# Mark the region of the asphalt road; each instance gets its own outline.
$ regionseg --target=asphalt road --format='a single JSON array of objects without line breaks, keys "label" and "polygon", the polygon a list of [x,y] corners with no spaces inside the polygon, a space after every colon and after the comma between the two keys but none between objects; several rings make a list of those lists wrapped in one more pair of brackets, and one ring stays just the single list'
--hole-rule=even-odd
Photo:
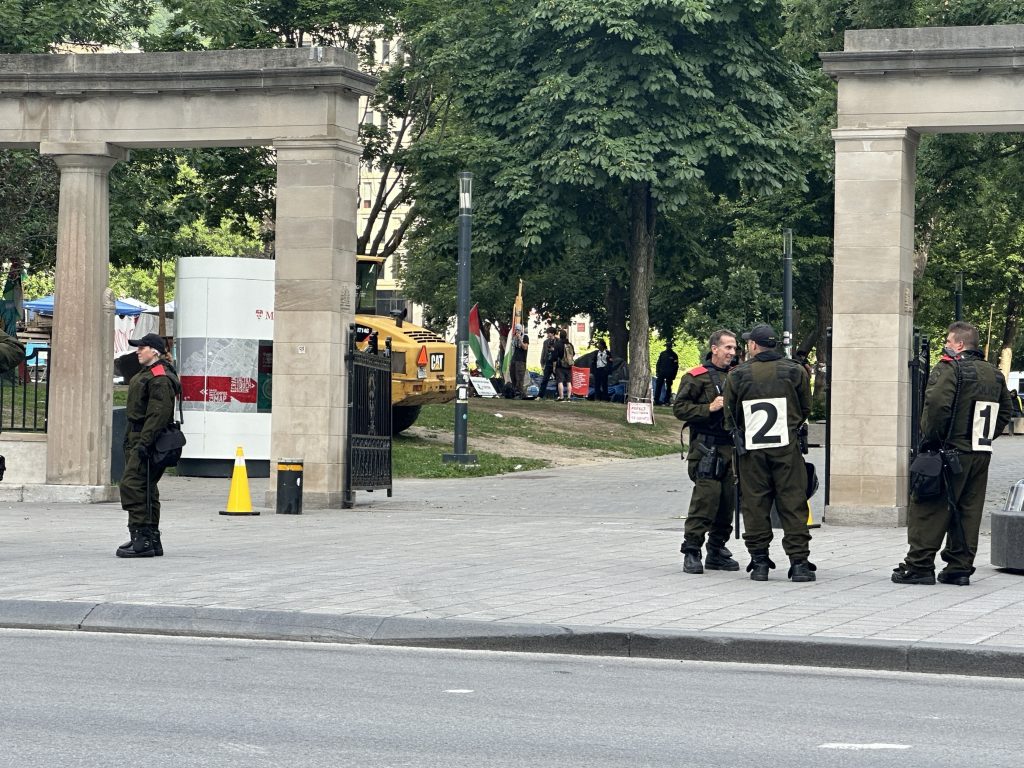
[{"label": "asphalt road", "polygon": [[1024,737],[1020,724],[1024,681],[689,662],[114,635],[0,630],[0,766],[39,766],[361,766],[589,766],[691,766],[733,768],[744,765],[829,766],[1019,766]]}]

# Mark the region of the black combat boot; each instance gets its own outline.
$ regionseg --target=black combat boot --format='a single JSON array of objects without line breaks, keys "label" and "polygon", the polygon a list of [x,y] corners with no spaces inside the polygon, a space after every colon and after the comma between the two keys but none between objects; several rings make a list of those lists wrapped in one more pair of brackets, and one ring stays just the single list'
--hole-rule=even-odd
[{"label": "black combat boot", "polygon": [[138,528],[132,532],[132,538],[127,548],[119,548],[115,553],[117,557],[128,558],[155,557],[152,537],[149,528]]},{"label": "black combat boot", "polygon": [[750,574],[751,580],[760,581],[768,581],[769,569],[774,569],[777,565],[769,558],[767,550],[766,551],[751,552],[751,560],[746,569]]},{"label": "black combat boot", "polygon": [[[156,528],[151,528],[151,536],[154,552],[154,556],[163,556],[164,553],[162,545],[160,531]],[[132,538],[126,542],[119,546],[118,550],[128,550],[132,549]],[[129,526],[130,535],[134,535],[136,528]]]},{"label": "black combat boot", "polygon": [[944,570],[937,574],[937,581],[944,584],[963,586],[968,586],[970,583],[970,576],[965,573],[952,572]]},{"label": "black combat boot", "polygon": [[129,525],[128,528],[130,537],[129,540],[122,544],[118,547],[118,551],[123,550],[130,550],[132,547],[132,542],[138,530],[138,526],[133,526]]},{"label": "black combat boot", "polygon": [[787,575],[794,582],[812,582],[816,581],[816,565],[805,560],[792,562]]},{"label": "black combat boot", "polygon": [[897,584],[920,585],[934,585],[936,581],[934,573],[930,571],[916,571],[907,567],[906,563],[901,563],[898,567],[894,569],[891,577],[891,581]]},{"label": "black combat boot", "polygon": [[684,542],[681,548],[684,558],[684,563],[683,567],[684,573],[691,574],[704,574],[704,568],[701,561],[700,546],[689,545]]},{"label": "black combat boot", "polygon": [[719,545],[709,542],[707,546],[707,553],[704,565],[709,570],[738,571],[740,566],[738,562],[732,558],[731,553],[724,545]]},{"label": "black combat boot", "polygon": [[153,544],[154,554],[155,556],[159,557],[164,555],[161,539],[161,534],[158,528],[150,528],[151,534],[151,539]]}]

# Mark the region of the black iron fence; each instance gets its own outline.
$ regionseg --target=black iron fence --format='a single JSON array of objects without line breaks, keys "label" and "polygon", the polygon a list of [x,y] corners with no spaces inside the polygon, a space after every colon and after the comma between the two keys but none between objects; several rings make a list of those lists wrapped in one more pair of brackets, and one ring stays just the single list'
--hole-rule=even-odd
[{"label": "black iron fence", "polygon": [[833,327],[828,325],[825,332],[826,340],[826,350],[825,355],[826,363],[824,379],[825,405],[824,465],[824,503],[827,508],[830,503],[831,438],[832,416],[832,411]]},{"label": "black iron fence", "polygon": [[20,432],[47,432],[47,427],[50,348],[37,346],[28,356],[24,363],[4,376],[0,378],[0,430]]},{"label": "black iron fence", "polygon": [[930,373],[930,353],[929,346],[930,340],[928,336],[915,329],[913,336],[911,354],[909,363],[911,393],[910,414],[911,420],[910,427],[911,463],[920,449],[920,435],[921,419],[924,403],[924,395]]},{"label": "black iron fence", "polygon": [[349,341],[346,359],[348,378],[348,444],[344,491],[343,508],[351,508],[354,503],[354,490],[386,490],[389,497],[392,493],[392,441],[391,381],[392,369],[390,339],[386,340],[383,350],[378,350],[377,340],[372,337],[365,353],[355,347],[356,334],[354,324],[349,331]]}]

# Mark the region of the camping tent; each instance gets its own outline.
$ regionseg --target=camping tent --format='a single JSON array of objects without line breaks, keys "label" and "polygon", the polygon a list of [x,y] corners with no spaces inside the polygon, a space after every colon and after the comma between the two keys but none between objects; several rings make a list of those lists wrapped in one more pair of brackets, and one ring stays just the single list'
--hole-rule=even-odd
[{"label": "camping tent", "polygon": [[[54,297],[51,295],[38,299],[24,302],[23,307],[30,311],[46,315],[54,315]],[[128,316],[137,316],[143,312],[142,308],[134,306],[122,301],[116,300],[116,314]]]}]

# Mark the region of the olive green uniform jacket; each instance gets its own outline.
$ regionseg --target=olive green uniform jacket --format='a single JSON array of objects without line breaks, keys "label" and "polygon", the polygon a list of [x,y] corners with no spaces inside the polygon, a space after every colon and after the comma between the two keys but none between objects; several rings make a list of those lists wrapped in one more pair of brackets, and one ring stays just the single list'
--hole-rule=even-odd
[{"label": "olive green uniform jacket", "polygon": [[0,330],[0,374],[5,373],[15,368],[26,359],[26,352],[25,348],[22,344],[2,330]]},{"label": "olive green uniform jacket", "polygon": [[[137,454],[137,446],[144,445],[151,450],[158,434],[173,420],[176,394],[180,387],[176,373],[170,364],[160,361],[139,372],[130,380],[126,407],[127,429],[124,443],[125,467],[119,486],[122,507],[128,512],[128,527],[159,526],[160,516],[160,501],[157,485],[164,472],[163,468],[153,468]],[[147,488],[149,496],[149,504],[147,510]]]},{"label": "olive green uniform jacket", "polygon": [[[742,431],[747,452],[735,459],[738,468],[745,543],[750,553],[766,553],[773,536],[769,517],[774,502],[783,528],[783,549],[793,563],[808,559],[811,536],[807,528],[807,481],[806,468],[797,438],[798,427],[810,416],[811,398],[809,377],[804,367],[774,350],[766,350],[738,366],[727,379],[725,390],[725,427]],[[747,424],[746,413],[750,413],[751,424]]]},{"label": "olive green uniform jacket", "polygon": [[[714,367],[708,362],[689,371],[682,378],[673,406],[675,416],[686,423],[689,430],[689,450],[686,458],[689,477],[695,484],[684,526],[683,550],[700,550],[707,535],[710,549],[725,546],[732,532],[732,519],[734,512],[734,490],[735,478],[733,473],[731,440],[723,424],[724,410],[710,412],[710,403],[723,392],[728,372]],[[698,446],[716,450],[723,461],[721,477],[716,478],[702,478],[698,476],[698,466],[704,454]]]},{"label": "olive green uniform jacket", "polygon": [[[922,449],[945,447],[956,451],[961,470],[958,474],[946,474],[947,496],[925,502],[911,501],[908,517],[908,552],[905,566],[913,572],[928,573],[933,572],[935,554],[946,540],[940,557],[948,564],[944,570],[949,575],[971,575],[973,571],[986,492],[993,441],[1003,432],[1012,415],[1012,403],[1002,373],[984,360],[977,351],[969,350],[955,360],[945,355],[931,372],[925,394],[921,423]],[[960,394],[956,397],[958,376],[960,381]]]}]

